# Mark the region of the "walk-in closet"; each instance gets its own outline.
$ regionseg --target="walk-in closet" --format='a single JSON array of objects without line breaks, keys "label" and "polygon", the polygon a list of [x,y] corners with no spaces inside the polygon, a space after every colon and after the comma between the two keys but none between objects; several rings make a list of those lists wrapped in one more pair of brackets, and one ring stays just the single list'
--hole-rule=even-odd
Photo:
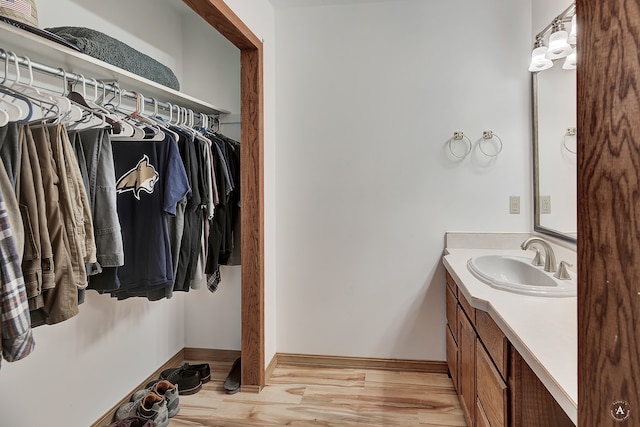
[{"label": "walk-in closet", "polygon": [[[262,99],[261,42],[223,2],[164,0],[93,2],[82,0],[16,1],[26,7],[37,7],[37,21],[32,27],[52,30],[46,34],[19,28],[4,21],[0,23],[0,57],[4,102],[20,105],[15,87],[33,85],[33,97],[54,104],[46,93],[55,94],[56,99],[74,92],[94,105],[105,100],[128,113],[187,127],[207,129],[230,141],[227,150],[237,153],[237,176],[231,176],[235,161],[221,155],[220,197],[237,189],[233,219],[234,235],[219,238],[233,247],[219,264],[206,266],[207,236],[214,231],[207,224],[195,231],[193,249],[201,252],[190,259],[188,273],[181,274],[177,255],[169,279],[181,278],[182,288],[168,287],[160,292],[119,292],[90,285],[79,294],[75,309],[69,315],[47,320],[46,315],[33,327],[34,349],[18,363],[2,362],[2,425],[41,425],[56,419],[53,425],[90,425],[167,361],[181,362],[186,348],[209,357],[247,355],[243,374],[248,390],[258,391],[264,382],[263,293],[263,244],[261,187]],[[157,70],[129,71],[82,53],[49,35],[66,27],[100,32],[153,59],[177,80],[175,85],[159,80]],[[116,192],[127,192],[138,200],[152,191],[159,174],[145,157],[129,171],[150,170],[145,182],[123,176]],[[52,106],[47,117],[40,106],[35,117],[20,117],[25,122],[41,116],[43,123],[62,107]],[[153,266],[137,261],[131,271],[156,270]],[[147,225],[143,217],[127,230],[132,231]],[[85,111],[85,122],[101,120]],[[157,249],[157,243],[149,243],[149,253]],[[241,185],[247,187],[246,195],[240,195]],[[212,198],[210,218],[214,217],[214,202]],[[249,275],[250,285],[242,280]]]}]

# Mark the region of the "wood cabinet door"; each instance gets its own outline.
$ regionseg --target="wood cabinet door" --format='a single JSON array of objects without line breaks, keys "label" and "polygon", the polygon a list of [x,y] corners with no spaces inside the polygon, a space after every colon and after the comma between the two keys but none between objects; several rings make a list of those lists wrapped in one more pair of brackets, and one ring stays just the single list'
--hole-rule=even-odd
[{"label": "wood cabinet door", "polygon": [[458,310],[459,334],[458,338],[459,376],[459,392],[462,409],[468,426],[475,426],[476,388],[476,334],[472,324],[459,305]]},{"label": "wood cabinet door", "polygon": [[503,379],[506,381],[508,372],[508,358],[509,344],[508,340],[502,331],[488,313],[480,310],[476,310],[475,329],[486,350]]},{"label": "wood cabinet door", "polygon": [[508,390],[506,385],[480,340],[477,341],[476,348],[477,396],[481,406],[491,427],[506,427],[507,423],[508,399]]},{"label": "wood cabinet door", "polygon": [[446,352],[447,362],[452,380],[456,391],[459,393],[459,387],[458,352],[458,348],[457,344],[453,338],[453,335],[448,325],[446,328]]},{"label": "wood cabinet door", "polygon": [[452,333],[454,341],[457,342],[458,340],[458,331],[457,308],[458,304],[457,299],[453,291],[447,286],[446,289],[446,313],[447,323]]}]

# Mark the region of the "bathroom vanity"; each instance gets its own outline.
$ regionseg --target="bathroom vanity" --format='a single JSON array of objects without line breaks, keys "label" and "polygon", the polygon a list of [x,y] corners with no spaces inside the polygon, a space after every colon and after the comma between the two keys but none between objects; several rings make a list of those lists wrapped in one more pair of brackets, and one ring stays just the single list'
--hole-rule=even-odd
[{"label": "bathroom vanity", "polygon": [[511,426],[572,427],[577,421],[577,302],[575,297],[556,297],[524,295],[494,288],[474,276],[467,267],[468,259],[487,254],[510,256],[534,255],[517,249],[476,249],[447,247],[443,260],[446,270],[446,355],[450,373],[461,403],[468,426],[485,427]]}]

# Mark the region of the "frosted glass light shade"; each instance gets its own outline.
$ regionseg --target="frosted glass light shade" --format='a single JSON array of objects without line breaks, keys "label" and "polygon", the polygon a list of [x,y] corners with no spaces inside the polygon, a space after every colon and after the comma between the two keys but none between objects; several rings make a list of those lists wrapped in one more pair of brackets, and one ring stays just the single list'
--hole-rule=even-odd
[{"label": "frosted glass light shade", "polygon": [[568,55],[571,51],[571,46],[567,43],[568,37],[568,33],[564,30],[560,30],[552,33],[549,39],[549,45],[547,53],[545,58],[551,59],[555,59],[564,57]]},{"label": "frosted glass light shade", "polygon": [[574,48],[571,53],[567,56],[565,60],[562,68],[566,70],[569,70],[576,69],[577,63],[577,57],[576,48]]},{"label": "frosted glass light shade", "polygon": [[575,45],[577,42],[577,29],[576,20],[576,16],[575,14],[572,18],[571,23],[571,29],[568,38],[567,42],[572,45]]},{"label": "frosted glass light shade", "polygon": [[534,49],[532,53],[532,58],[530,66],[528,71],[533,72],[542,71],[552,67],[553,63],[551,60],[546,58],[547,48],[546,46],[542,46]]}]

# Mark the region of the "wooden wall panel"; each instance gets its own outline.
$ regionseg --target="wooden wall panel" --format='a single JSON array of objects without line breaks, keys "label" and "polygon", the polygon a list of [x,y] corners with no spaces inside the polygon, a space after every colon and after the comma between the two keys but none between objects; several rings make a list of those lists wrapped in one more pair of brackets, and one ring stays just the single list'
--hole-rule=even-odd
[{"label": "wooden wall panel", "polygon": [[241,221],[242,235],[241,239],[242,257],[242,376],[243,391],[247,385],[264,387],[264,245],[264,169],[262,107],[263,103],[262,72],[262,49],[244,49],[241,53],[241,67],[243,76],[241,83],[241,115],[242,119],[241,130],[242,137],[241,156],[241,192],[242,216]]},{"label": "wooden wall panel", "polygon": [[[577,73],[578,137],[578,234],[579,284],[578,289],[579,401],[578,422],[581,427],[598,427],[618,425],[640,425],[640,270],[640,2],[627,0],[577,0],[579,56]],[[615,421],[613,415],[623,418],[629,408],[632,414],[625,424]],[[612,414],[613,402],[619,402],[623,414]]]}]

